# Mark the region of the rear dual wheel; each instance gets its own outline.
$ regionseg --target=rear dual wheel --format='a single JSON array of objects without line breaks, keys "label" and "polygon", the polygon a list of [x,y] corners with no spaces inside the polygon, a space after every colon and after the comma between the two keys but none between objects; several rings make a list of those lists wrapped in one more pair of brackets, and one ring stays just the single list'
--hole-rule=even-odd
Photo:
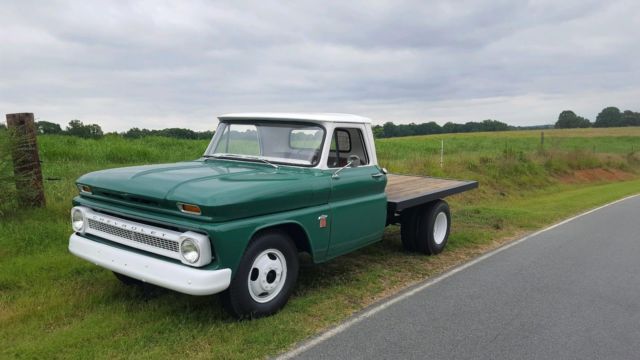
[{"label": "rear dual wheel", "polygon": [[451,221],[450,210],[448,205],[444,200],[439,200],[425,206],[407,210],[402,214],[401,225],[401,235],[403,246],[407,251],[417,251],[429,255],[435,255],[440,253],[445,247],[448,241]]}]

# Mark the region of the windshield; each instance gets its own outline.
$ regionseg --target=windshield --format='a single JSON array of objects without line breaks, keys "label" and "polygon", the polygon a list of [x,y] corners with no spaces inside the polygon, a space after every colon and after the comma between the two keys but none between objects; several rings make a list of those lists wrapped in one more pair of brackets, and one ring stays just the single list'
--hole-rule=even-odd
[{"label": "windshield", "polygon": [[221,122],[207,151],[204,156],[212,157],[247,160],[252,161],[258,160],[265,162],[304,166],[315,166],[319,162],[325,131],[322,127],[316,125],[295,123],[263,122],[256,120],[256,122],[247,121],[237,122]]}]

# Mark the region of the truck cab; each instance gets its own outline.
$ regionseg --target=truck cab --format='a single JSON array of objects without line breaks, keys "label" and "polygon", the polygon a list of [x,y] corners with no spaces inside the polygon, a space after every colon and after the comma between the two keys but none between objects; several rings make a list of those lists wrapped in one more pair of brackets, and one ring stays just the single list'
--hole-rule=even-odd
[{"label": "truck cab", "polygon": [[[450,227],[449,209],[437,196],[444,193],[425,188],[425,178],[393,177],[395,184],[406,184],[424,190],[408,197],[404,196],[406,188],[398,185],[393,193],[389,192],[387,171],[378,165],[370,119],[344,114],[310,114],[246,113],[220,116],[218,128],[210,144],[199,159],[180,163],[140,166],[98,171],[84,175],[77,180],[79,195],[74,199],[71,217],[73,232],[68,243],[71,253],[114,272],[123,283],[131,285],[149,283],[192,295],[208,295],[220,293],[227,309],[237,317],[258,317],[273,314],[285,305],[297,280],[299,252],[307,252],[317,264],[383,239],[384,227],[395,222],[403,227],[403,243],[407,249],[436,254],[444,248]],[[447,195],[474,187],[473,181],[449,185]]]}]

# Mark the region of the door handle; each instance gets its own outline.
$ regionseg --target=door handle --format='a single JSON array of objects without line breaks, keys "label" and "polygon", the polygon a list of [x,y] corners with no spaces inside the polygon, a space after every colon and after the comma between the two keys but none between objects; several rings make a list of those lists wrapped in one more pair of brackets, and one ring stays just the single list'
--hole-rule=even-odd
[{"label": "door handle", "polygon": [[376,174],[371,174],[371,177],[374,178],[379,178],[385,175],[386,174],[380,173],[374,173]]}]

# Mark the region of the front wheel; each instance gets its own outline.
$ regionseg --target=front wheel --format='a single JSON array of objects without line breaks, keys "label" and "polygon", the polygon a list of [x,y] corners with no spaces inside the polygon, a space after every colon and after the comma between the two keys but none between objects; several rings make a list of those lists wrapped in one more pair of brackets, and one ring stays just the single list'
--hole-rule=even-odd
[{"label": "front wheel", "polygon": [[228,311],[237,318],[256,318],[270,315],[276,313],[287,303],[297,279],[299,266],[297,250],[291,238],[285,233],[278,231],[271,231],[262,234],[252,240],[239,264],[237,271],[229,287],[222,295],[223,302]]}]

